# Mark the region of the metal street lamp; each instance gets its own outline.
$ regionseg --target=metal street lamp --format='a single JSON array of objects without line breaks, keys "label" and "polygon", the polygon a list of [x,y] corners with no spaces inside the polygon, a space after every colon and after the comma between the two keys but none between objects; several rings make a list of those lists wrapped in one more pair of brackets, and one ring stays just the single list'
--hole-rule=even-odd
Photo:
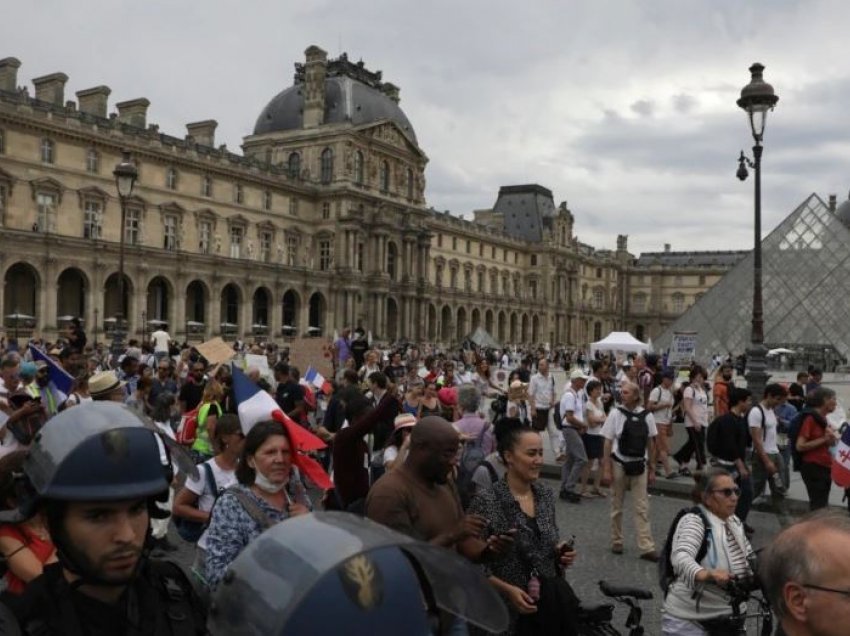
[{"label": "metal street lamp", "polygon": [[754,270],[751,345],[747,353],[746,377],[748,388],[752,393],[754,401],[761,399],[768,379],[766,359],[767,350],[764,344],[764,330],[762,282],[761,213],[761,160],[763,148],[762,143],[767,114],[774,108],[779,99],[772,86],[763,80],[764,65],[755,62],[750,68],[751,80],[742,90],[736,104],[747,113],[754,141],[752,160],[748,159],[742,151],[738,160],[739,166],[736,175],[742,182],[748,177],[747,166],[753,169],[755,175],[754,198]]},{"label": "metal street lamp", "polygon": [[117,358],[123,347],[123,335],[122,325],[124,309],[125,286],[124,271],[124,250],[126,226],[126,201],[132,194],[138,175],[138,171],[135,165],[131,160],[129,151],[124,150],[122,160],[114,169],[113,173],[120,202],[121,212],[121,221],[119,231],[119,282],[118,286],[119,302],[115,328],[113,332],[112,353]]}]

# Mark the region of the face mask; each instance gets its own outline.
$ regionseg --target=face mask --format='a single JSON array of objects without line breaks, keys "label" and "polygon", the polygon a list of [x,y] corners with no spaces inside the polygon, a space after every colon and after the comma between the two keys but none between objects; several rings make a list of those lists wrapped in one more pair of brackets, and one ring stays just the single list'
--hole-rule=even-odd
[{"label": "face mask", "polygon": [[255,477],[254,484],[261,490],[269,494],[275,494],[281,491],[285,486],[285,484],[274,484],[262,473],[254,466],[252,466],[255,472]]}]

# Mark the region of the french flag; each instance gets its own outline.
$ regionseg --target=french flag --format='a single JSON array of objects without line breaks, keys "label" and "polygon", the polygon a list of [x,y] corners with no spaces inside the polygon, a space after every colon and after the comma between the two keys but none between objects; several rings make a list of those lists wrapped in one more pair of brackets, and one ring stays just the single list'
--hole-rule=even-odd
[{"label": "french flag", "polygon": [[48,389],[52,392],[56,399],[56,404],[63,404],[73,389],[74,378],[69,374],[51,358],[30,343],[29,348],[32,357],[34,361],[42,361],[47,364],[49,378]]},{"label": "french flag", "polygon": [[304,380],[314,387],[320,390],[327,395],[331,394],[332,387],[330,382],[325,379],[323,375],[318,372],[313,366],[309,366],[304,375]]},{"label": "french flag", "polygon": [[284,414],[273,397],[250,380],[241,369],[232,363],[233,393],[242,430],[245,435],[259,422],[273,420],[279,422],[285,428],[293,448],[293,463],[321,489],[328,489],[334,486],[321,465],[306,453],[326,448],[326,444],[319,438]]},{"label": "french flag", "polygon": [[850,426],[845,424],[841,438],[837,445],[832,464],[831,475],[832,479],[839,487],[844,488],[850,487]]}]

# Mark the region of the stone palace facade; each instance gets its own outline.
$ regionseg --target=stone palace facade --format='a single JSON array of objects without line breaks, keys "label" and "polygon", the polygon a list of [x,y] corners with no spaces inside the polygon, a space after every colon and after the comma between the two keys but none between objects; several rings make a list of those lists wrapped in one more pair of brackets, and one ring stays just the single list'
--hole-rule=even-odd
[{"label": "stone palace facade", "polygon": [[[72,315],[83,317],[88,334],[109,332],[120,309],[132,334],[143,335],[163,320],[174,338],[200,340],[213,336],[273,339],[298,335],[328,335],[344,326],[362,325],[386,343],[402,338],[452,345],[481,325],[502,343],[581,346],[616,329],[630,330],[641,339],[660,333],[741,258],[741,252],[662,252],[636,257],[628,252],[627,236],[617,236],[615,250],[594,249],[574,238],[574,215],[564,202],[556,206],[551,191],[536,184],[501,187],[492,210],[475,210],[473,222],[428,207],[425,186],[427,157],[399,103],[399,88],[345,55],[331,60],[319,47],[311,46],[297,65],[293,84],[268,102],[238,154],[215,142],[215,120],[188,123],[185,137],[170,136],[148,121],[146,97],[120,101],[109,111],[110,88],[101,86],[76,91],[77,100],[66,100],[67,75],[59,72],[31,80],[34,89],[19,86],[19,59],[0,59],[0,266],[5,284],[0,304],[6,335],[54,337]],[[140,172],[121,228],[121,210],[112,171],[126,149]],[[124,232],[125,291],[119,295],[119,243]]]}]

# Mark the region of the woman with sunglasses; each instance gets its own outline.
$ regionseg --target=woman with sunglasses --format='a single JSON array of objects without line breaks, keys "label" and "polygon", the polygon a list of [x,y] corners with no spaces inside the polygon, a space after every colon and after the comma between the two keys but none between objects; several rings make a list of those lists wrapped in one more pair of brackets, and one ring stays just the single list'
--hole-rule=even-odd
[{"label": "woman with sunglasses", "polygon": [[[672,636],[711,636],[715,634],[738,634],[737,628],[731,624],[732,604],[724,589],[733,577],[745,577],[753,574],[748,561],[754,550],[748,541],[742,522],[734,515],[740,492],[729,472],[719,468],[713,468],[705,472],[695,474],[696,484],[693,494],[699,505],[680,517],[671,538],[670,559],[674,575],[664,602],[662,624],[662,634]],[[746,615],[746,602],[740,608]]]}]

